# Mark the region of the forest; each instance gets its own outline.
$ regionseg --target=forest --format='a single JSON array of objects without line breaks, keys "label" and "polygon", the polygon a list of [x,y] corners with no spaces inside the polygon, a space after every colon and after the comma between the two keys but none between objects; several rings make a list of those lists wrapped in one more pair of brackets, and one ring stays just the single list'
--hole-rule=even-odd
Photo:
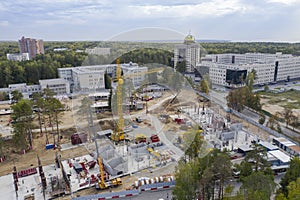
[{"label": "forest", "polygon": [[[0,42],[0,88],[6,87],[10,84],[20,83],[37,84],[39,79],[46,79],[57,78],[57,68],[72,67],[85,65],[108,64],[115,62],[116,58],[120,58],[122,62],[135,62],[139,64],[154,63],[158,63],[169,66],[173,66],[173,50],[176,44],[177,43],[149,43],[135,42],[91,41],[57,42],[44,42],[45,50],[45,55],[38,55],[33,59],[29,61],[8,61],[6,57],[6,53],[18,53],[19,51],[17,42]],[[296,55],[300,55],[300,43],[261,43],[257,42],[249,43],[223,42],[225,43],[201,43],[201,56],[213,53],[240,53],[253,52],[270,53],[281,52]],[[111,49],[110,55],[88,55],[83,51],[87,48],[92,48],[94,47],[103,47]],[[66,48],[66,51],[54,51],[56,48]]]}]

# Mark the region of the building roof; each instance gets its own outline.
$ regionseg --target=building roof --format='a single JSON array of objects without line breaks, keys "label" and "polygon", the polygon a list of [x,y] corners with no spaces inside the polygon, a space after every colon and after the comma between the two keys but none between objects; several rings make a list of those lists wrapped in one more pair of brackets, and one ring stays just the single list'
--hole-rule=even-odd
[{"label": "building roof", "polygon": [[290,141],[285,138],[281,137],[277,137],[279,138],[273,138],[278,141],[285,146],[292,146],[296,145],[296,144]]},{"label": "building roof", "polygon": [[91,106],[91,107],[95,108],[108,107],[109,106],[108,102],[96,102],[96,103]]},{"label": "building roof", "polygon": [[243,151],[244,152],[252,151],[253,149],[253,148],[247,145],[241,145],[237,148]]},{"label": "building roof", "polygon": [[271,144],[271,143],[263,141],[260,141],[259,144],[263,146],[269,150],[276,150],[279,148],[276,146]]},{"label": "building roof", "polygon": [[279,150],[273,150],[275,151],[271,151],[267,152],[269,153],[278,159],[282,162],[285,163],[290,162],[291,158],[291,157]]},{"label": "building roof", "polygon": [[300,146],[295,145],[293,146],[289,146],[289,148],[299,154],[300,154]]},{"label": "building roof", "polygon": [[109,96],[110,94],[110,92],[95,92],[97,93],[92,93],[87,96],[91,97],[104,96]]}]

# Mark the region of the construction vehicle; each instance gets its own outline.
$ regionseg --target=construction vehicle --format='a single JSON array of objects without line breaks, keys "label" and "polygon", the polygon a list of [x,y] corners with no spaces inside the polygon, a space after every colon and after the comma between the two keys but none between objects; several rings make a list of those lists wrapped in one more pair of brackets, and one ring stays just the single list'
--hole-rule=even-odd
[{"label": "construction vehicle", "polygon": [[122,180],[119,178],[112,179],[111,181],[105,181],[104,168],[103,164],[102,159],[101,157],[98,157],[98,162],[100,174],[100,179],[96,185],[96,189],[102,190],[113,187],[118,187],[116,186],[122,185]]},{"label": "construction vehicle", "polygon": [[137,137],[135,139],[136,143],[145,143],[147,140],[146,136],[143,134],[139,134],[135,136]]},{"label": "construction vehicle", "polygon": [[152,143],[157,142],[161,141],[160,140],[160,139],[156,133],[154,136],[153,134],[150,138],[152,142]]},{"label": "construction vehicle", "polygon": [[[116,142],[122,141],[125,139],[124,126],[123,108],[122,95],[123,95],[122,92],[124,81],[124,79],[129,78],[133,78],[137,76],[144,75],[161,71],[164,69],[162,68],[156,68],[149,70],[146,72],[141,72],[128,75],[123,75],[122,77],[122,71],[119,58],[116,61],[117,65],[116,70],[116,75],[115,82],[117,82],[117,86],[116,90],[117,96],[117,108],[118,120],[116,130],[111,136],[111,139]],[[148,112],[148,109],[146,105],[146,112]]]}]

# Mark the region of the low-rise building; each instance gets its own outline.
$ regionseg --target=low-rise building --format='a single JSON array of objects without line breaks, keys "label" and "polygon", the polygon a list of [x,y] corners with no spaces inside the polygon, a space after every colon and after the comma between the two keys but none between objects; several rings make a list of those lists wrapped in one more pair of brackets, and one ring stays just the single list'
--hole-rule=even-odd
[{"label": "low-rise building", "polygon": [[39,80],[40,86],[42,91],[47,88],[47,89],[51,89],[56,95],[60,95],[69,94],[70,92],[70,87],[69,82],[63,79],[59,78],[57,79],[53,79]]},{"label": "low-rise building", "polygon": [[84,51],[88,54],[101,55],[110,55],[110,53],[111,49],[109,48],[95,47],[93,48],[88,48]]},{"label": "low-rise building", "polygon": [[29,53],[17,53],[15,54],[7,54],[7,58],[8,60],[17,61],[25,61],[30,59],[29,57]]}]

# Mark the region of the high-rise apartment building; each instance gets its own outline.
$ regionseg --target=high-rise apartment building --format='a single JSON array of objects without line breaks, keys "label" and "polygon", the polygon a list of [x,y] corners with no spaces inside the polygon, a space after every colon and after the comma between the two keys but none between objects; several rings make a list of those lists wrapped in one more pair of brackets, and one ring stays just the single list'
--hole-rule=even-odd
[{"label": "high-rise apartment building", "polygon": [[43,40],[39,40],[30,38],[26,38],[23,36],[19,41],[19,45],[20,53],[28,53],[30,59],[34,57],[38,54],[44,54],[44,45]]},{"label": "high-rise apartment building", "polygon": [[200,64],[200,45],[195,42],[195,37],[190,34],[188,34],[185,38],[183,44],[179,44],[175,46],[174,53],[174,67],[176,68],[178,62],[186,61],[186,72],[189,73],[193,73],[195,69],[199,62]]}]

